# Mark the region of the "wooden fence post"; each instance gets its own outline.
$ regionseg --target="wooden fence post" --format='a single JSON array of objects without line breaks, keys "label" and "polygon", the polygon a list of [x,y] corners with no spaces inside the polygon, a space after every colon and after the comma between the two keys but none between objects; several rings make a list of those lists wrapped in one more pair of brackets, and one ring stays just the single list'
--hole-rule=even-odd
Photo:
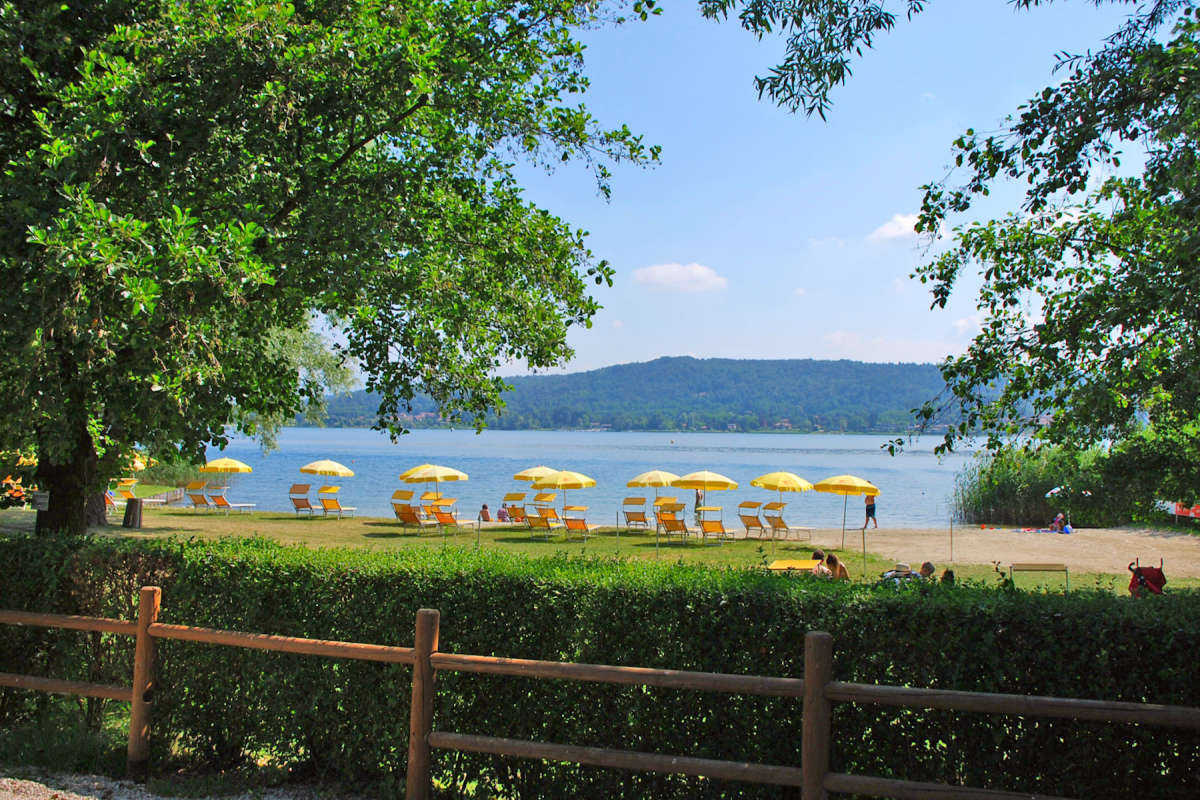
[{"label": "wooden fence post", "polygon": [[132,688],[132,697],[127,752],[127,777],[138,782],[145,782],[148,770],[149,752],[150,702],[149,695],[153,682],[154,644],[148,630],[149,626],[157,621],[161,600],[161,591],[160,587],[146,586],[140,589]]},{"label": "wooden fence post", "polygon": [[417,612],[414,645],[414,656],[406,792],[406,800],[427,800],[431,790],[430,767],[430,749],[427,738],[431,730],[434,695],[434,672],[431,662],[431,656],[438,648],[440,612],[432,609],[421,609]]},{"label": "wooden fence post", "polygon": [[826,800],[827,794],[824,788],[824,779],[829,770],[830,754],[831,715],[832,704],[825,695],[826,686],[832,677],[832,637],[829,633],[813,631],[806,634],[805,639],[804,691],[802,725],[802,800]]}]

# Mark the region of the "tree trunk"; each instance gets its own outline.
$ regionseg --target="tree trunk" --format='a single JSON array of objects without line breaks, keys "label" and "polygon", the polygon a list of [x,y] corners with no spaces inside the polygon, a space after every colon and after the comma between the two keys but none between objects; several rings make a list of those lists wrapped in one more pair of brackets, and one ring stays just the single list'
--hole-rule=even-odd
[{"label": "tree trunk", "polygon": [[86,522],[88,527],[107,525],[107,510],[103,493],[90,493],[87,498],[86,513]]},{"label": "tree trunk", "polygon": [[65,458],[63,463],[55,463],[43,456],[39,460],[36,474],[38,489],[49,492],[49,503],[47,511],[37,511],[35,535],[47,535],[53,533],[63,533],[71,535],[84,535],[87,531],[93,499],[97,499],[103,504],[102,496],[96,495],[94,486],[96,479],[98,460],[90,434],[84,427],[77,436],[74,451]]}]

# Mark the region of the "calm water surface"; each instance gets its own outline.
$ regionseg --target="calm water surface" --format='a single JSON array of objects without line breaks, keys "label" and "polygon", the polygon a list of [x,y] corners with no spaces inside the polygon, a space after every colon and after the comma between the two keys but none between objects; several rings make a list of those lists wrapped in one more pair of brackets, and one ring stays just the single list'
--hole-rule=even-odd
[{"label": "calm water surface", "polygon": [[[850,472],[879,486],[878,517],[883,527],[940,527],[949,525],[954,478],[970,457],[965,453],[938,458],[931,450],[938,440],[930,436],[895,458],[880,449],[885,435],[498,431],[416,430],[393,444],[386,434],[365,429],[289,428],[280,432],[278,449],[264,454],[255,440],[235,438],[223,452],[210,448],[208,457],[231,456],[252,465],[254,473],[230,476],[229,497],[235,502],[252,502],[261,510],[292,510],[286,494],[291,483],[312,483],[312,494],[324,482],[340,484],[342,505],[357,506],[359,516],[392,516],[389,499],[393,490],[404,487],[398,473],[423,462],[450,466],[468,473],[470,481],[442,484],[443,493],[458,499],[457,510],[472,517],[485,502],[494,512],[506,492],[528,490],[528,485],[511,479],[514,473],[539,464],[581,472],[597,480],[597,487],[568,492],[570,502],[589,506],[588,518],[592,523],[612,524],[624,497],[637,494],[653,497],[654,489],[627,489],[625,483],[640,472],[657,468],[680,474],[708,468],[739,482],[739,490],[710,493],[707,504],[724,506],[726,525],[736,524],[736,505],[743,500],[777,500],[777,494],[750,486],[752,478],[778,469],[794,472],[814,483],[826,477]],[[816,492],[784,493],[790,523],[817,527],[838,527],[842,524],[843,497]],[[338,479],[301,475],[299,466],[328,457],[355,470],[355,477]],[[848,498],[847,525],[861,526],[864,513],[861,497]],[[663,489],[662,494],[674,494],[691,506],[691,491]]]}]

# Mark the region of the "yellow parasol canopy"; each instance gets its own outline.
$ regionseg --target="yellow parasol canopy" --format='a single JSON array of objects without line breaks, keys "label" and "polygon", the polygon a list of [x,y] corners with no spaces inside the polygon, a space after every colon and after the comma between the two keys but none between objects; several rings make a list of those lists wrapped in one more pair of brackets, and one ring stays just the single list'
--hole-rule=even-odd
[{"label": "yellow parasol canopy", "polygon": [[401,480],[406,480],[408,476],[417,471],[434,466],[433,464],[424,463],[410,468],[399,475]]},{"label": "yellow parasol canopy", "polygon": [[670,485],[677,488],[694,489],[702,491],[715,490],[732,490],[738,488],[738,483],[727,477],[714,472],[705,470],[687,474],[673,481]]},{"label": "yellow parasol canopy", "polygon": [[779,492],[779,502],[782,503],[782,495],[783,491],[796,492],[803,492],[813,489],[813,485],[803,478],[793,473],[784,471],[778,471],[759,476],[751,481],[751,485],[757,487]]},{"label": "yellow parasol canopy", "polygon": [[813,484],[793,473],[784,471],[778,471],[759,476],[751,481],[752,486],[780,492],[786,491],[795,492],[801,492],[810,490],[814,488]]},{"label": "yellow parasol canopy", "polygon": [[315,461],[300,467],[299,471],[306,474],[325,475],[343,477],[350,477],[354,476],[354,472],[347,467],[337,462],[327,459]]},{"label": "yellow parasol canopy", "polygon": [[468,475],[460,470],[440,465],[422,465],[419,467],[402,473],[402,478],[405,482],[412,483],[424,482],[463,481],[468,480]]},{"label": "yellow parasol canopy", "polygon": [[512,476],[514,480],[523,481],[534,481],[559,471],[555,469],[544,465],[539,465],[521,471]]},{"label": "yellow parasol canopy", "polygon": [[533,481],[532,487],[536,489],[578,489],[596,486],[596,480],[577,472],[563,470],[554,472]]},{"label": "yellow parasol canopy", "polygon": [[248,473],[252,472],[252,468],[248,465],[238,460],[226,457],[207,462],[207,463],[198,470],[202,472],[227,473]]},{"label": "yellow parasol canopy", "polygon": [[654,469],[643,473],[633,478],[627,483],[627,487],[661,487],[673,485],[673,482],[679,480],[680,476],[667,471]]},{"label": "yellow parasol canopy", "polygon": [[879,494],[879,489],[864,479],[851,475],[839,475],[822,480],[813,486],[817,491],[842,495],[874,495]]}]

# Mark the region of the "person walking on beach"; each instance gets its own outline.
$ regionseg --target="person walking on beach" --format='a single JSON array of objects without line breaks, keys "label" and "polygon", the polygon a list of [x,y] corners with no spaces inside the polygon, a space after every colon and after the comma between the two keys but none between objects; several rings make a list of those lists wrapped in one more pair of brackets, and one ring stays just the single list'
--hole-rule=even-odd
[{"label": "person walking on beach", "polygon": [[861,530],[865,531],[869,523],[873,522],[876,529],[878,528],[878,523],[876,517],[876,501],[877,495],[872,495],[868,494],[864,495],[865,511],[865,515],[864,524]]}]

